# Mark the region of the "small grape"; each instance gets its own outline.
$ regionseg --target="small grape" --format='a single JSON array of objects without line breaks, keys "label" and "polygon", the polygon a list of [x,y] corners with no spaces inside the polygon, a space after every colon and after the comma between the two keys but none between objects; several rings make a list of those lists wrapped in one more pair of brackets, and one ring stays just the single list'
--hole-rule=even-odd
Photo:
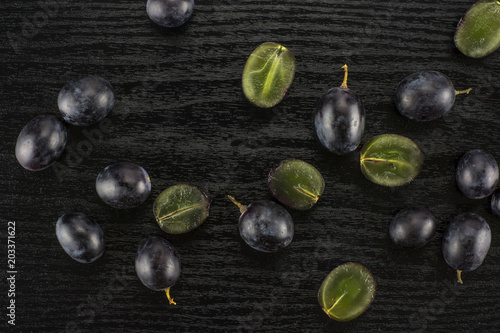
[{"label": "small grape", "polygon": [[65,148],[67,140],[67,131],[63,121],[52,115],[40,115],[31,120],[22,130],[18,137],[15,149],[15,154],[17,159],[21,166],[28,170],[33,171],[42,170],[52,165],[62,154]]},{"label": "small grape", "polygon": [[239,228],[240,234],[243,239],[248,245],[256,250],[263,252],[275,252],[289,245],[292,240],[294,232],[294,226],[293,221],[289,213],[281,206],[271,201],[256,201],[247,206],[242,205],[235,201],[233,197],[229,197],[240,209],[241,215],[239,219]]},{"label": "small grape", "polygon": [[135,164],[127,162],[117,162],[106,167],[98,176],[96,180],[96,190],[100,198],[108,205],[115,208],[126,209],[136,207],[145,201],[151,193],[151,183],[147,172],[141,167]]},{"label": "small grape", "polygon": [[91,263],[101,257],[105,249],[105,236],[99,224],[93,219],[85,214],[77,213],[66,213],[59,218],[56,224],[56,233],[59,243],[67,254],[76,261],[83,263]]},{"label": "small grape", "polygon": [[462,284],[461,275],[462,271],[471,271],[476,269],[481,265],[489,250],[491,242],[491,233],[490,228],[485,219],[478,215],[473,213],[465,213],[456,217],[450,224],[445,232],[442,247],[443,256],[448,265],[456,270],[458,275],[458,282]]},{"label": "small grape", "polygon": [[194,5],[194,0],[148,0],[147,5],[147,13],[150,19],[155,23],[163,27],[170,28],[177,27],[185,23],[190,18],[193,13]]},{"label": "small grape", "polygon": [[497,163],[492,155],[485,151],[480,149],[476,149],[470,151],[463,155],[458,164],[456,174],[456,178],[457,184],[462,193],[468,197],[474,199],[478,199],[486,197],[493,193],[499,180],[499,169]]},{"label": "small grape", "polygon": [[319,101],[314,122],[317,136],[321,144],[326,148],[335,154],[342,155],[352,152],[359,146],[365,127],[365,110],[362,101],[356,92],[347,88],[347,76],[348,74],[347,65],[344,65],[345,73],[344,81],[340,87],[332,88],[322,95]]},{"label": "small grape", "polygon": [[157,237],[151,237],[142,243],[138,248],[135,261],[135,269],[138,277],[143,284],[150,289],[157,291],[165,291],[170,303],[175,304],[169,293],[170,289],[179,279],[181,272],[181,263],[177,252],[173,245],[165,239]]},{"label": "small grape", "polygon": [[469,93],[471,89],[463,91],[456,91],[452,83],[446,75],[435,71],[428,72],[421,72],[412,74],[401,81],[396,89],[395,100],[396,107],[401,114],[407,118],[419,121],[430,121],[441,117],[451,109],[454,103],[456,94]]},{"label": "small grape", "polygon": [[114,106],[115,100],[113,89],[109,83],[101,77],[93,76],[88,76],[75,79],[66,84],[60,92],[58,98],[58,107],[65,121],[71,124],[79,126],[87,126],[98,122],[106,117]]},{"label": "small grape", "polygon": [[397,245],[404,247],[416,248],[424,246],[435,234],[437,224],[436,219],[432,213],[424,206],[414,206],[402,210],[396,214],[392,220],[389,227],[389,232],[391,240]]},{"label": "small grape", "polygon": [[498,216],[500,216],[500,190],[497,190],[493,193],[491,201],[491,206],[492,212]]}]

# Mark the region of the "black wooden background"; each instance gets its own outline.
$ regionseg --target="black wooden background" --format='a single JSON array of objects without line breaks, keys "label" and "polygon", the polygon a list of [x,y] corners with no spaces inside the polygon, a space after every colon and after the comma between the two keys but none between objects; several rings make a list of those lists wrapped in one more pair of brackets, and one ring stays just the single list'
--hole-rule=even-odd
[{"label": "black wooden background", "polygon": [[[1,329],[31,332],[408,332],[500,331],[500,219],[491,213],[488,200],[469,200],[459,192],[454,180],[454,170],[461,155],[472,148],[486,149],[500,161],[500,129],[499,51],[483,59],[470,59],[457,52],[452,37],[459,19],[474,1],[396,0],[196,1],[194,17],[185,25],[171,31],[154,25],[147,17],[144,1],[121,0],[111,1],[7,1],[0,2],[0,108],[1,260]],[[359,170],[359,150],[341,158],[328,152],[316,141],[312,121],[316,101],[325,90],[342,83],[344,62],[350,66],[349,87],[359,93],[367,111],[364,141],[381,133],[398,133],[413,139],[426,155],[421,175],[407,186],[393,189],[378,186],[365,179]],[[242,242],[237,229],[238,210],[224,195],[231,194],[244,203],[271,198],[265,183],[269,169],[285,158],[299,158],[314,164],[323,174],[327,185],[323,196],[312,210],[304,212],[291,211],[297,229],[291,245],[277,254],[257,253]],[[31,118],[41,114],[58,114],[56,95],[65,83],[75,77],[89,74],[102,76],[113,84],[118,102],[105,122],[88,128],[69,126],[68,148],[56,167],[39,172],[27,172],[15,161],[14,150],[18,133]],[[266,40],[281,43],[295,54],[297,62],[296,78],[284,101],[272,109],[256,109],[242,95],[240,80],[245,61],[254,48]],[[348,261],[360,262],[372,270],[379,287],[372,306],[355,321],[340,324],[329,319],[317,304],[317,292],[324,277],[338,265]],[[438,70],[449,76],[457,89],[474,88],[470,95],[458,96],[454,107],[444,118],[427,123],[417,123],[398,115],[393,103],[394,88],[405,76],[420,70]],[[486,218],[492,230],[492,247],[481,268],[464,274],[464,286],[455,285],[455,272],[443,261],[440,245],[445,226],[460,212],[475,212]],[[191,233],[174,236],[164,234],[153,219],[152,208],[155,197],[168,186],[182,182],[196,183],[213,198],[211,215],[201,227]],[[137,278],[133,267],[137,246],[150,235],[162,235],[176,246],[183,262],[181,278],[171,291],[178,305],[170,307],[163,293],[150,291]],[[95,177],[105,166],[120,159],[135,162],[150,172],[153,194],[137,209],[117,210],[105,205],[95,193]],[[55,224],[60,214],[79,210],[98,219],[108,239],[105,255],[93,264],[78,264],[63,251],[55,237]],[[426,204],[439,220],[437,235],[421,250],[402,250],[393,245],[388,236],[388,225],[395,212],[412,203]],[[16,221],[17,278],[16,285],[16,327],[7,326],[7,221]]]}]

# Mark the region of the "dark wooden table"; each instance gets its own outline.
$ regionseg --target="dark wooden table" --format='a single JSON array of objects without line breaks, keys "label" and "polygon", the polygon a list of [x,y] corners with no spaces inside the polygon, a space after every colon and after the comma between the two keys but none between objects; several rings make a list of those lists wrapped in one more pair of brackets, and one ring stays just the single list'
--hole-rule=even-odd
[{"label": "dark wooden table", "polygon": [[[473,0],[303,1],[197,1],[193,18],[182,28],[167,30],[156,26],[146,17],[145,1],[1,1],[0,5],[0,112],[1,256],[1,329],[28,332],[369,332],[498,332],[500,328],[500,219],[490,212],[489,199],[471,200],[460,193],[453,178],[459,156],[473,148],[486,149],[500,161],[500,134],[499,51],[483,59],[469,59],[458,52],[453,43],[454,28]],[[349,87],[359,93],[367,111],[364,141],[381,133],[398,133],[413,139],[426,155],[421,175],[407,186],[393,189],[378,186],[365,179],[359,169],[359,151],[340,157],[327,152],[316,140],[311,118],[321,93],[342,82],[344,62],[350,66]],[[327,189],[315,208],[305,212],[291,211],[296,227],[293,243],[277,254],[256,253],[242,242],[237,227],[239,212],[224,195],[231,194],[244,203],[271,198],[265,182],[271,167],[286,158],[299,158],[314,164],[324,175]],[[69,144],[57,167],[38,172],[27,172],[16,162],[14,151],[17,135],[30,119],[41,114],[58,114],[57,95],[64,84],[74,77],[91,74],[101,76],[113,83],[118,101],[105,123],[85,128],[69,126]],[[295,53],[297,64],[296,78],[283,103],[267,111],[251,106],[242,94],[240,80],[246,59],[256,46],[265,41],[279,42]],[[352,322],[338,323],[328,319],[317,303],[317,293],[322,280],[334,267],[348,261],[360,262],[372,270],[378,284],[376,298],[367,312]],[[444,118],[427,123],[413,122],[399,115],[393,104],[394,87],[406,76],[419,70],[438,70],[449,76],[457,89],[474,88],[470,95],[458,96],[454,107]],[[475,212],[486,218],[492,230],[492,247],[481,268],[464,274],[465,285],[457,286],[455,273],[441,258],[441,239],[448,222],[461,212]],[[162,233],[151,212],[154,199],[165,187],[182,182],[196,183],[213,198],[211,215],[199,229],[184,235],[173,236]],[[182,276],[171,292],[178,304],[170,307],[164,294],[144,288],[133,270],[137,246],[151,235],[163,236],[175,245],[182,259]],[[152,181],[152,195],[137,209],[117,210],[105,205],[95,193],[95,177],[105,166],[120,159],[138,163],[148,171]],[[55,236],[55,224],[60,214],[79,210],[98,219],[108,239],[105,255],[93,264],[83,265],[71,259],[61,248]],[[437,235],[421,250],[401,250],[391,243],[387,232],[390,219],[399,209],[414,203],[426,204],[439,220]],[[7,324],[7,222],[16,222],[16,327]]]}]

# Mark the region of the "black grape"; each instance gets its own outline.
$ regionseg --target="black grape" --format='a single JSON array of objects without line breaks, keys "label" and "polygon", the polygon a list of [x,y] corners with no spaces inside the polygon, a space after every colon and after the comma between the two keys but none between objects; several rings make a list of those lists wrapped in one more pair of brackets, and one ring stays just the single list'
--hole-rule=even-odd
[{"label": "black grape", "polygon": [[101,257],[105,249],[105,239],[103,231],[97,222],[87,215],[79,213],[66,213],[59,218],[56,224],[56,233],[59,243],[67,254],[75,260],[82,263],[91,263]]},{"label": "black grape", "polygon": [[150,194],[151,190],[151,183],[148,174],[144,168],[135,164],[127,162],[117,162],[106,167],[98,176],[96,180],[96,190],[100,198],[108,205],[115,208],[126,209],[136,207],[146,200]]},{"label": "black grape", "polygon": [[500,190],[497,190],[493,193],[491,201],[491,206],[492,212],[498,216],[500,216]]},{"label": "black grape", "polygon": [[470,151],[463,155],[458,164],[456,174],[456,178],[457,184],[462,193],[468,197],[474,199],[478,199],[486,197],[492,194],[496,187],[499,180],[499,169],[497,163],[492,155],[485,151],[480,149],[476,149]]},{"label": "black grape", "polygon": [[169,294],[169,290],[179,279],[181,271],[181,263],[177,252],[172,244],[163,238],[155,237],[151,237],[142,243],[138,248],[135,261],[135,269],[138,277],[145,286],[153,290],[158,291],[165,290],[171,304],[175,304]]},{"label": "black grape", "polygon": [[465,213],[456,217],[450,224],[445,232],[442,247],[443,256],[448,265],[458,271],[458,275],[459,283],[462,283],[461,276],[461,271],[472,271],[479,267],[482,263],[489,250],[491,241],[491,233],[490,228],[485,219],[478,215],[473,213]]},{"label": "black grape", "polygon": [[407,118],[419,121],[430,121],[441,117],[451,109],[454,103],[456,94],[463,93],[467,93],[471,90],[461,91],[455,91],[454,86],[447,76],[441,73],[434,71],[424,72],[415,73],[407,77],[400,82],[396,90],[395,97],[395,101],[396,107],[401,114]]},{"label": "black grape", "polygon": [[432,213],[424,206],[414,206],[402,210],[396,214],[396,215],[390,223],[389,232],[391,240],[397,245],[404,247],[418,248],[423,246],[435,235],[437,223],[436,219]]},{"label": "black grape", "polygon": [[294,233],[294,223],[289,213],[281,206],[274,202],[265,200],[253,202],[247,206],[242,205],[235,201],[233,197],[229,197],[240,209],[242,213],[239,219],[239,227],[240,235],[247,244],[258,251],[267,252],[275,252],[282,248],[286,247],[292,240]]},{"label": "black grape", "polygon": [[332,88],[322,95],[318,103],[314,121],[317,136],[321,144],[326,148],[332,152],[339,155],[343,155],[353,151],[359,146],[365,127],[365,112],[363,104],[356,92],[347,88],[347,67],[345,64],[345,76],[343,84],[339,87]]},{"label": "black grape", "polygon": [[88,76],[75,79],[66,84],[60,92],[58,98],[58,107],[65,121],[71,124],[79,126],[87,126],[95,123],[106,117],[114,106],[115,100],[113,89],[109,83],[103,78],[95,76]]},{"label": "black grape", "polygon": [[194,7],[194,0],[148,0],[147,5],[147,13],[151,20],[162,27],[170,28],[177,27],[185,23],[192,15]]},{"label": "black grape", "polygon": [[31,120],[22,130],[18,137],[15,149],[15,154],[18,161],[25,169],[32,171],[42,170],[52,165],[62,154],[65,148],[67,139],[67,131],[63,121],[52,115],[40,115]]}]

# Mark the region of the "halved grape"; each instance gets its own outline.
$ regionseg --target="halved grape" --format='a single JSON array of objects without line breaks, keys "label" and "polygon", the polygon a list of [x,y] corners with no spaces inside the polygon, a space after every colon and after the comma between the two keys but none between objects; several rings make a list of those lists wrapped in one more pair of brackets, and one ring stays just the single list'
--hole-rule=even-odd
[{"label": "halved grape", "polygon": [[268,185],[273,196],[278,200],[285,205],[295,209],[302,210],[309,209],[314,206],[324,191],[325,183],[321,173],[315,167],[308,163],[297,159],[290,159],[283,161],[272,169],[268,176]]},{"label": "halved grape", "polygon": [[461,19],[457,27],[454,38],[456,47],[464,54],[469,57],[478,58],[486,56],[496,50],[500,45],[500,2],[496,0],[480,0],[471,6]]},{"label": "halved grape", "polygon": [[21,166],[30,171],[37,171],[42,170],[52,165],[63,153],[67,142],[67,131],[63,121],[52,115],[41,115],[32,119],[22,130],[19,135],[16,143],[15,152],[16,157]]},{"label": "halved grape", "polygon": [[242,83],[243,90],[245,95],[249,101],[259,107],[266,108],[270,108],[281,102],[293,81],[295,70],[295,57],[288,49],[281,45],[271,42],[266,42],[257,47],[248,58],[243,72]]},{"label": "halved grape", "polygon": [[372,138],[366,142],[362,148],[360,162],[362,172],[366,178],[375,183],[384,186],[392,187],[405,185],[417,177],[420,172],[422,166],[423,160],[422,154],[419,148],[413,141],[406,137],[394,134],[383,134]]},{"label": "halved grape", "polygon": [[474,149],[463,155],[458,164],[456,174],[456,178],[457,184],[462,193],[468,197],[474,199],[485,198],[494,192],[499,180],[499,168],[497,163],[493,156],[484,150],[478,149]]},{"label": "halved grape", "polygon": [[165,239],[158,237],[151,237],[142,243],[138,248],[135,261],[135,269],[138,277],[145,286],[156,291],[165,291],[170,304],[176,304],[170,296],[170,289],[179,279],[181,272],[181,263],[177,252],[173,245]]},{"label": "halved grape", "polygon": [[154,203],[153,208],[156,220],[163,231],[167,233],[174,234],[186,233],[196,228],[202,224],[209,215],[210,207],[210,201],[206,195],[196,186],[188,184],[179,184],[170,187],[161,193],[156,199]]},{"label": "halved grape", "polygon": [[376,287],[376,283],[374,278],[370,271],[364,266],[358,263],[350,262],[339,266],[332,271],[324,280],[319,290],[318,297],[319,304],[325,313],[332,319],[338,321],[348,321],[354,319],[363,313],[370,305],[375,297]]},{"label": "halved grape", "polygon": [[56,235],[61,246],[68,255],[75,260],[82,263],[91,263],[101,257],[105,249],[105,239],[103,231],[97,222],[89,216],[79,213],[66,213],[59,218],[56,224]]}]

